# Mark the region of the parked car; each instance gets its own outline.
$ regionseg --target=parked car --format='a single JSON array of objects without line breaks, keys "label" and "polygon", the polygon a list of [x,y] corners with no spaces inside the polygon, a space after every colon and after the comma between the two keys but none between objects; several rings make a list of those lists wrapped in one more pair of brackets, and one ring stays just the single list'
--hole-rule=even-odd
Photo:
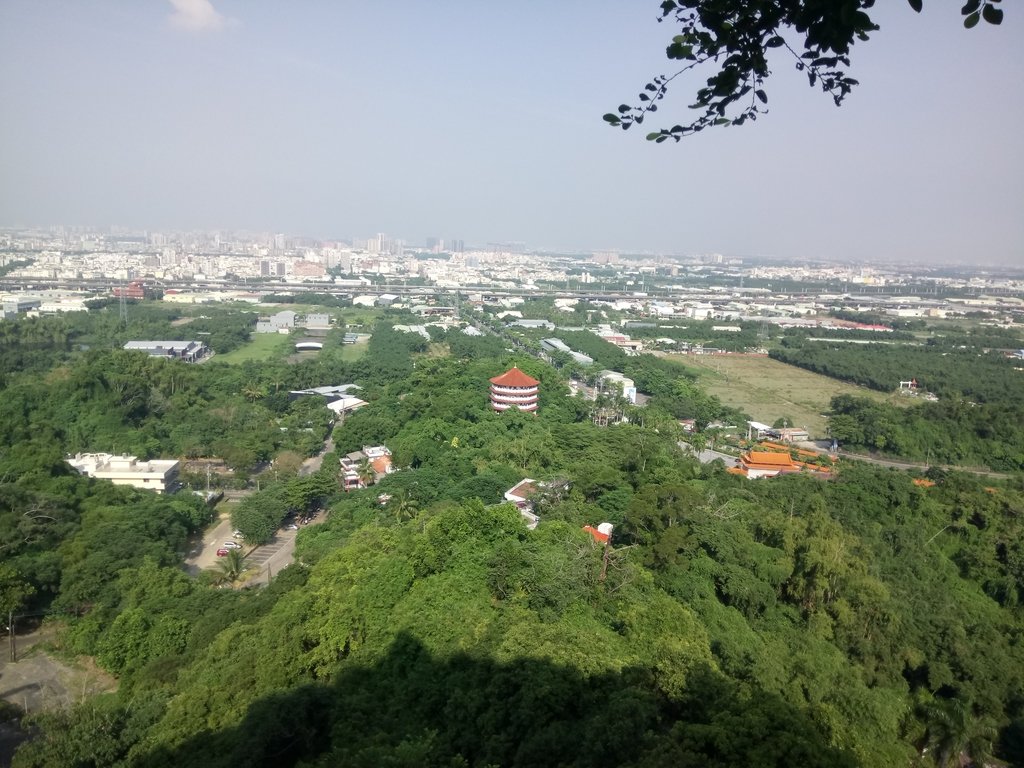
[{"label": "parked car", "polygon": [[243,538],[244,538],[244,534],[240,531],[236,530],[232,532],[232,537],[236,539]]},{"label": "parked car", "polygon": [[284,528],[286,530],[295,531],[293,530],[298,530],[298,525],[294,524],[295,523],[289,523],[291,524],[287,524]]},{"label": "parked car", "polygon": [[217,557],[222,557],[227,556],[230,550],[226,548],[219,548],[216,552]]},{"label": "parked car", "polygon": [[224,542],[222,546],[227,549],[239,549],[243,546],[232,540]]}]

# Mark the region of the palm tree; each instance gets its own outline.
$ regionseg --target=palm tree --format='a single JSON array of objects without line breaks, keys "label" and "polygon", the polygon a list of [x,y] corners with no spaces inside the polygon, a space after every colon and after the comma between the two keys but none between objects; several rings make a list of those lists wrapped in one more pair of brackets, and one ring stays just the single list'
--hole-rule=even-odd
[{"label": "palm tree", "polygon": [[989,756],[995,735],[993,729],[983,722],[973,718],[969,707],[958,699],[936,700],[928,705],[926,711],[927,726],[926,747],[931,754],[937,768],[949,768],[962,766],[962,756],[966,755],[972,766],[983,766]]},{"label": "palm tree", "polygon": [[360,481],[364,486],[372,485],[376,475],[375,471],[369,459],[364,457],[359,463],[356,470]]},{"label": "palm tree", "polygon": [[261,387],[254,382],[251,382],[243,388],[242,392],[243,396],[251,402],[255,402],[265,396],[265,394]]},{"label": "palm tree", "polygon": [[240,549],[232,549],[217,563],[217,567],[214,570],[214,583],[218,585],[223,585],[227,584],[233,586],[242,579],[242,577],[247,569],[246,563],[247,557],[243,555]]},{"label": "palm tree", "polygon": [[396,522],[412,519],[419,510],[419,502],[413,497],[408,489],[407,489],[394,498],[390,503],[394,510]]}]

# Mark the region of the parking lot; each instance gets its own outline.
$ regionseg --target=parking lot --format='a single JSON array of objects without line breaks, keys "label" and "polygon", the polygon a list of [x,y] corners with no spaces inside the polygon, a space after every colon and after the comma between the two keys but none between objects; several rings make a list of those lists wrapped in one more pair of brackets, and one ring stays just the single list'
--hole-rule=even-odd
[{"label": "parking lot", "polygon": [[[255,547],[245,546],[244,540],[232,536],[233,528],[230,519],[231,503],[220,505],[221,515],[219,521],[205,532],[201,541],[196,542],[185,561],[186,570],[192,575],[197,575],[202,571],[214,568],[218,560],[216,553],[227,541],[234,540],[243,545],[242,551],[246,558],[248,577],[240,586],[248,586],[260,583],[267,583],[273,575],[291,563],[294,557],[295,541],[298,531],[285,528],[279,529],[269,543]],[[306,525],[315,525],[325,518],[321,512]]]}]

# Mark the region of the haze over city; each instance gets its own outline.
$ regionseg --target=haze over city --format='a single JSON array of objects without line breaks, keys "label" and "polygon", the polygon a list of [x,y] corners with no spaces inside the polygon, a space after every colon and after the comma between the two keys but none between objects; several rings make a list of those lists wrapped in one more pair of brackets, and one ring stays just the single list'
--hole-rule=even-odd
[{"label": "haze over city", "polygon": [[[194,0],[138,4],[5,1],[0,11],[0,226],[125,226],[146,229],[248,229],[339,240],[382,231],[415,243],[437,235],[478,243],[515,240],[537,249],[649,251],[816,259],[929,261],[965,265],[1024,263],[1023,49],[1024,14],[1008,7],[1002,26],[963,30],[958,7],[932,0],[918,16],[905,2],[881,3],[873,15],[883,28],[853,50],[851,74],[862,83],[839,110],[780,56],[768,84],[771,112],[753,125],[706,132],[676,145],[646,143],[641,132],[607,128],[600,116],[635,97],[651,76],[675,71],[663,54],[674,28],[656,23],[657,3],[467,4],[281,4]],[[651,128],[684,121],[700,77],[676,84]]]}]

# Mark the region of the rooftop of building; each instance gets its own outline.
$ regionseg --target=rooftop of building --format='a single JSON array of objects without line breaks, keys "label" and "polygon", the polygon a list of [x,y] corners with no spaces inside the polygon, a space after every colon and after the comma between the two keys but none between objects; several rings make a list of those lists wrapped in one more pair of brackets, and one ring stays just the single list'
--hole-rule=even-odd
[{"label": "rooftop of building", "polygon": [[65,460],[78,471],[91,475],[95,473],[157,473],[164,474],[180,465],[177,459],[156,459],[139,461],[136,456],[126,455],[115,455],[104,453],[78,453],[73,457],[69,457]]},{"label": "rooftop of building", "polygon": [[793,467],[795,465],[789,453],[780,452],[758,451],[753,451],[741,457],[744,462],[757,467]]},{"label": "rooftop of building", "polygon": [[539,381],[533,378],[514,366],[513,368],[500,375],[490,379],[491,383],[499,386],[516,387],[533,387],[539,385]]}]

